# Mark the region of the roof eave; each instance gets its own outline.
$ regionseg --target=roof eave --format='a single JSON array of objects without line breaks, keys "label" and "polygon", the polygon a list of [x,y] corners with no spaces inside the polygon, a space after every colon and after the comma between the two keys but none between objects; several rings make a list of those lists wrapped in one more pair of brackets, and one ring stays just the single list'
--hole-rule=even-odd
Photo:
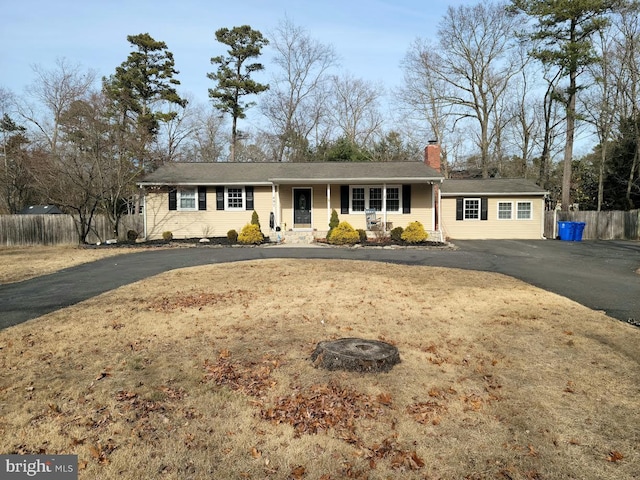
[{"label": "roof eave", "polygon": [[546,190],[541,192],[442,192],[442,197],[449,196],[471,195],[478,196],[542,196],[550,194]]},{"label": "roof eave", "polygon": [[274,178],[268,179],[274,184],[334,184],[338,183],[342,184],[353,183],[363,184],[384,182],[387,183],[433,183],[435,182],[442,183],[443,178],[439,177],[360,177],[348,178],[342,177],[340,178],[318,178],[314,179],[308,178]]},{"label": "roof eave", "polygon": [[172,186],[241,186],[247,185],[258,186],[271,186],[273,182],[257,181],[244,181],[228,182],[230,181],[222,182],[208,182],[204,181],[192,182],[174,181],[162,182],[157,181],[153,182],[137,182],[137,185],[142,187],[147,186],[154,186],[158,187],[171,185]]}]

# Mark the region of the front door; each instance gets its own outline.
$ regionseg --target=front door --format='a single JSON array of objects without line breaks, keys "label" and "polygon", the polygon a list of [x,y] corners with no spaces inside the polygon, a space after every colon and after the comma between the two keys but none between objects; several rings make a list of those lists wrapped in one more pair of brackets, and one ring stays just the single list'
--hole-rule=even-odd
[{"label": "front door", "polygon": [[299,188],[294,190],[294,228],[311,228],[311,188]]}]

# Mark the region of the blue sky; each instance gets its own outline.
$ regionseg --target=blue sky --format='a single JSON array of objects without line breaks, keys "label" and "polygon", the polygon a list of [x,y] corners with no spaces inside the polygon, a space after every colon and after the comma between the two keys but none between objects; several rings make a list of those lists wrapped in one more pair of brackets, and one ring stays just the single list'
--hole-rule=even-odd
[{"label": "blue sky", "polygon": [[[185,0],[179,2],[128,0],[18,0],[3,2],[0,41],[3,47],[0,57],[0,86],[21,95],[25,86],[34,80],[32,64],[53,70],[57,58],[64,58],[71,63],[96,70],[99,78],[113,73],[131,51],[126,35],[148,33],[157,40],[164,41],[174,55],[181,92],[190,94],[196,102],[207,103],[207,90],[214,83],[205,76],[216,68],[210,64],[210,57],[223,54],[226,48],[215,40],[214,32],[219,28],[247,24],[267,35],[285,17],[306,30],[312,38],[334,47],[341,60],[341,70],[354,76],[392,88],[402,81],[400,64],[412,41],[418,37],[429,38],[434,36],[437,25],[449,6],[473,3],[465,0],[315,0],[247,0],[243,1]],[[268,76],[272,53],[266,49],[262,58]]]}]

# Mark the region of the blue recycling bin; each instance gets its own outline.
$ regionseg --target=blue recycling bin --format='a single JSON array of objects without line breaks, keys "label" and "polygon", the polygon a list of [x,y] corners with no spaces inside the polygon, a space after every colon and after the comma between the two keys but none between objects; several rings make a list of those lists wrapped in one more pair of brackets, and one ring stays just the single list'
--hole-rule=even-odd
[{"label": "blue recycling bin", "polygon": [[558,235],[561,241],[572,241],[574,234],[574,229],[573,222],[565,221],[558,221]]},{"label": "blue recycling bin", "polygon": [[572,222],[573,224],[572,240],[575,241],[582,241],[583,232],[586,225],[586,223],[584,222]]}]

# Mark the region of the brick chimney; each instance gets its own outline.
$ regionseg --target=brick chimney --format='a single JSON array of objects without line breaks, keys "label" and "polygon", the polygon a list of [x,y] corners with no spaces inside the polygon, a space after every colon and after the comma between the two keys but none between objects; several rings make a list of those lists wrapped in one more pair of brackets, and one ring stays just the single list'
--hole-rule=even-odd
[{"label": "brick chimney", "polygon": [[429,166],[439,172],[441,171],[441,149],[439,145],[436,140],[430,140],[428,144],[425,148],[424,160],[425,164]]}]

